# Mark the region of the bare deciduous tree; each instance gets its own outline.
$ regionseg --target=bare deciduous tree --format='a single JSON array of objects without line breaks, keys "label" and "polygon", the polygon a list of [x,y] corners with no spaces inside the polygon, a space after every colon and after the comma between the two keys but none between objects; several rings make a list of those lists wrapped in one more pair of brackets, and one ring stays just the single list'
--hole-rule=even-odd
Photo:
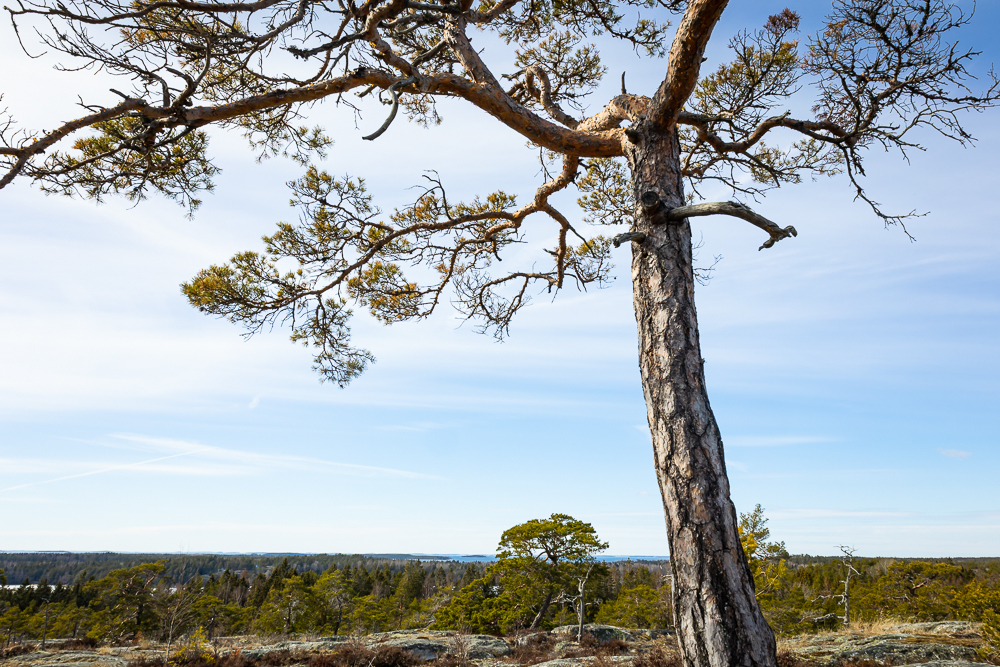
[{"label": "bare deciduous tree", "polygon": [[579,572],[576,578],[577,594],[573,595],[565,591],[561,592],[553,602],[562,604],[569,603],[573,609],[577,617],[577,641],[580,642],[583,638],[583,630],[585,622],[586,608],[590,603],[586,603],[586,585],[594,568],[597,563],[595,561],[587,564],[587,569]]},{"label": "bare deciduous tree", "polygon": [[[384,217],[358,178],[334,179],[314,166],[291,186],[302,221],[279,226],[260,252],[245,252],[202,272],[183,287],[192,305],[257,331],[279,321],[291,324],[292,338],[315,348],[315,366],[322,377],[343,385],[365,369],[372,355],[349,344],[349,303],[359,304],[385,323],[428,317],[448,294],[462,314],[499,338],[533,291],[600,285],[608,279],[611,245],[629,243],[642,379],[672,558],[674,611],[686,666],[774,665],[775,641],[758,608],[729,493],[721,438],[706,392],[694,297],[690,217],[714,214],[741,218],[766,232],[762,249],[797,233],[736,202],[692,202],[703,183],[722,183],[746,198],[815,174],[844,174],[855,194],[889,224],[907,217],[886,212],[863,187],[864,155],[871,148],[911,150],[923,130],[969,144],[961,113],[993,106],[999,97],[996,76],[981,90],[973,90],[968,69],[977,52],[960,48],[950,35],[971,18],[946,0],[833,0],[827,23],[802,46],[795,37],[800,17],[790,9],[768,18],[762,29],[739,32],[728,40],[735,59],[704,75],[703,56],[728,0],[293,0],[20,0],[8,12],[23,41],[31,23],[48,49],[65,54],[68,67],[98,67],[131,83],[112,101],[86,101],[82,117],[40,133],[18,131],[10,120],[0,124],[0,188],[21,175],[47,191],[101,198],[115,192],[137,200],[156,190],[194,210],[215,173],[204,129],[209,123],[238,130],[263,155],[285,154],[307,165],[330,144],[325,131],[302,126],[305,106],[324,100],[349,105],[348,93],[384,95],[391,108],[388,120],[367,139],[383,136],[400,107],[419,124],[438,123],[437,99],[461,99],[522,136],[560,165],[525,203],[502,191],[456,203],[433,174],[415,202]],[[651,58],[669,55],[657,90],[619,95],[594,108],[584,104],[605,70],[591,37],[623,41]],[[497,263],[508,247],[523,240],[528,219],[551,222],[554,242],[543,262],[501,270]],[[585,222],[628,226],[614,238],[586,235],[551,201],[555,192],[577,188]],[[469,37],[469,28],[486,31],[517,49],[513,61],[488,63]],[[782,105],[804,86],[816,93],[812,117],[794,117]],[[405,268],[419,265],[431,270],[425,284],[406,278]],[[665,20],[671,12],[680,18],[673,33]]]},{"label": "bare deciduous tree", "polygon": [[853,567],[855,548],[842,545],[837,546],[842,554],[840,559],[845,569],[845,579],[840,581],[844,586],[843,593],[819,596],[814,600],[827,599],[836,599],[844,609],[843,615],[832,613],[810,619],[816,623],[821,623],[836,620],[840,620],[845,627],[850,626],[850,583],[852,576],[860,575],[857,569]]}]

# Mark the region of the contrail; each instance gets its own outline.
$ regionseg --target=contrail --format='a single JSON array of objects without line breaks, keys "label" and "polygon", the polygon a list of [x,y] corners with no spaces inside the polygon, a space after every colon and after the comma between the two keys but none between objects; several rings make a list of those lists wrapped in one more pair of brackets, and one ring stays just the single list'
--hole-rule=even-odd
[{"label": "contrail", "polygon": [[175,454],[135,463],[118,465],[103,469],[70,475],[36,482],[28,483],[1,489],[0,492],[5,492],[23,488],[77,478],[110,472],[117,470],[132,468],[164,460],[197,453],[205,450],[199,449],[191,451]]}]

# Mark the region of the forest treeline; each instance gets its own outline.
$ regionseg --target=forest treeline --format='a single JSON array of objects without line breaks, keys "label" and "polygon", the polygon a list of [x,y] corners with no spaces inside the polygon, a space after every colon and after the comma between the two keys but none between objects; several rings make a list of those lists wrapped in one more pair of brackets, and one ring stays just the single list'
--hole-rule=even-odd
[{"label": "forest treeline", "polygon": [[[347,563],[355,567],[363,563],[368,570],[386,565],[399,569],[408,561],[418,557],[408,554],[349,555],[345,554],[173,554],[151,553],[90,553],[47,552],[43,553],[0,553],[0,570],[5,571],[8,581],[19,584],[26,580],[33,585],[45,581],[54,586],[59,583],[65,586],[73,583],[84,573],[99,580],[117,569],[124,569],[148,563],[161,561],[165,564],[164,576],[176,582],[185,583],[196,577],[207,578],[214,573],[217,577],[226,570],[245,573],[252,578],[258,573],[268,574],[285,560],[299,572],[312,571],[320,574],[333,566],[342,567]],[[448,561],[444,558],[421,556],[422,561]]]},{"label": "forest treeline", "polygon": [[[273,564],[247,561],[248,568],[210,570],[216,556],[183,556],[119,567],[98,575],[81,571],[71,583],[23,580],[20,586],[0,575],[0,642],[72,638],[114,643],[142,640],[170,642],[195,630],[210,638],[237,635],[361,634],[411,628],[451,629],[501,635],[532,627],[544,628],[593,621],[631,628],[667,628],[672,624],[669,563],[658,561],[601,563],[595,556],[607,547],[588,524],[561,514],[527,523],[504,532],[493,564],[383,559],[354,556],[287,556]],[[809,559],[789,556],[781,543],[772,542],[760,507],[741,519],[743,546],[753,569],[758,598],[774,631],[785,634],[829,629],[843,622],[846,573],[850,572],[849,600],[851,620],[893,619],[920,621],[955,619],[995,622],[1000,611],[1000,560],[902,560],[879,558]]]}]

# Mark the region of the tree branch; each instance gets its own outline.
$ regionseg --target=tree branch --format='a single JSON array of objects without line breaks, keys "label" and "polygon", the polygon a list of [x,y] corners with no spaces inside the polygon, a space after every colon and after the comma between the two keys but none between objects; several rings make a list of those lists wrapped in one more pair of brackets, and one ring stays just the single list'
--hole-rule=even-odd
[{"label": "tree branch", "polygon": [[532,65],[525,69],[525,82],[529,91],[533,91],[535,87],[535,79],[537,78],[539,85],[537,89],[537,97],[546,111],[555,120],[572,129],[577,129],[579,121],[568,114],[551,99],[551,85],[548,75],[540,65]]},{"label": "tree branch", "polygon": [[675,123],[678,115],[697,84],[705,49],[717,22],[728,4],[728,0],[690,0],[679,27],[670,51],[666,77],[655,94],[649,119],[655,125],[668,129]]},{"label": "tree branch", "polygon": [[713,122],[725,121],[725,117],[716,117],[682,111],[677,117],[677,123],[692,126],[697,129],[699,139],[709,144],[719,153],[744,153],[762,140],[769,131],[780,126],[797,131],[811,138],[830,143],[853,145],[853,141],[846,130],[831,121],[806,121],[789,118],[789,112],[766,119],[758,125],[748,137],[739,142],[727,142],[709,129]]},{"label": "tree branch", "polygon": [[398,88],[417,83],[416,77],[411,76],[398,81],[389,86],[388,91],[392,98],[392,108],[388,117],[381,127],[373,133],[362,138],[365,140],[371,141],[382,135],[389,127],[397,114],[399,105],[399,97]]},{"label": "tree branch", "polygon": [[[758,214],[742,203],[731,202],[715,202],[684,206],[665,210],[662,217],[667,221],[678,222],[690,217],[714,215],[727,215],[743,219],[767,232],[770,238],[758,249],[771,248],[774,243],[784,238],[797,236],[797,230],[792,226],[782,227]],[[642,204],[645,208],[648,204],[646,195],[655,194],[646,192],[642,198]]]},{"label": "tree branch", "polygon": [[185,0],[167,0],[143,5],[136,3],[142,9],[132,12],[126,12],[104,16],[95,16],[70,12],[61,2],[58,9],[37,9],[32,7],[15,10],[5,7],[12,16],[32,14],[47,16],[55,16],[90,24],[106,24],[110,22],[145,17],[151,13],[166,9],[179,9],[197,12],[218,13],[256,12],[280,4],[281,0],[260,0],[256,2],[219,3],[215,2],[192,2]]},{"label": "tree branch", "polygon": [[[622,155],[621,130],[609,129],[574,131],[560,126],[534,114],[504,94],[453,74],[436,73],[420,77],[420,91],[424,93],[449,95],[465,99],[536,144],[557,152],[584,157],[612,157]],[[251,96],[232,103],[179,110],[177,119],[167,123],[167,126],[186,125],[199,126],[235,118],[289,104],[314,101],[367,85],[387,89],[398,80],[390,71],[359,68],[348,75],[304,86]],[[153,108],[144,112],[153,117],[167,116]]]},{"label": "tree branch", "polygon": [[12,156],[17,158],[15,162],[4,176],[0,180],[0,189],[9,184],[24,168],[32,157],[42,153],[59,141],[75,131],[85,128],[97,123],[117,117],[129,112],[149,108],[144,100],[126,97],[123,102],[115,106],[71,121],[35,140],[30,144],[21,148],[5,147],[0,147],[0,155]]}]

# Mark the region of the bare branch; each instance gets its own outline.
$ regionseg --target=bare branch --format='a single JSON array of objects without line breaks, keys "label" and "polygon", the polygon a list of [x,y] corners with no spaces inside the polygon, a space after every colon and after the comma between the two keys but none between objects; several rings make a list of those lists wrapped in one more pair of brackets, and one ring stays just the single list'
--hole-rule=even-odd
[{"label": "bare branch", "polygon": [[[678,222],[690,217],[714,215],[727,215],[743,219],[767,232],[770,238],[758,249],[770,248],[780,239],[797,236],[797,232],[793,226],[782,227],[758,214],[743,204],[731,201],[729,202],[718,202],[704,203],[673,208],[665,211],[663,216],[667,221]],[[652,194],[659,201],[655,194],[646,192],[643,198],[643,206],[654,208],[646,199],[646,195]]]},{"label": "bare branch", "polygon": [[392,97],[392,106],[391,111],[388,117],[381,127],[373,133],[362,138],[369,141],[376,139],[388,129],[394,119],[397,113],[399,105],[399,96],[398,89],[408,85],[417,83],[417,78],[412,76],[400,80],[389,86],[388,91]]}]

